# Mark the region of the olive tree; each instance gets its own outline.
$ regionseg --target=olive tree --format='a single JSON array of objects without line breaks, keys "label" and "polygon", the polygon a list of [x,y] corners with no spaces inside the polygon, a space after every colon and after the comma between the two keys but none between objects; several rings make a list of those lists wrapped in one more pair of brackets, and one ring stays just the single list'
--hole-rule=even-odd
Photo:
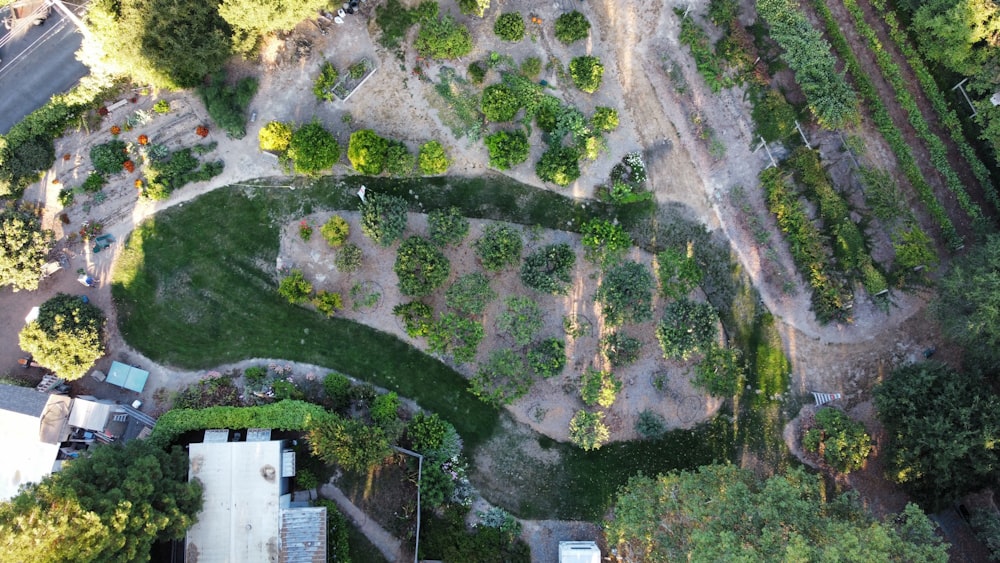
[{"label": "olive tree", "polygon": [[37,289],[43,267],[53,243],[53,236],[51,231],[41,229],[41,221],[33,214],[15,209],[8,209],[0,212],[0,286],[10,285],[15,292],[21,289],[30,290]]}]

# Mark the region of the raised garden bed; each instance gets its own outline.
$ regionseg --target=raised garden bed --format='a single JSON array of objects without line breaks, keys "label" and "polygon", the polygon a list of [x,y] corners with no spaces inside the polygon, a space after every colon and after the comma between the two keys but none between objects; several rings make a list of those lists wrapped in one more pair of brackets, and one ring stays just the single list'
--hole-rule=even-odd
[{"label": "raised garden bed", "polygon": [[377,69],[368,59],[363,59],[347,68],[339,80],[332,88],[333,94],[341,101],[347,101],[353,94]]}]

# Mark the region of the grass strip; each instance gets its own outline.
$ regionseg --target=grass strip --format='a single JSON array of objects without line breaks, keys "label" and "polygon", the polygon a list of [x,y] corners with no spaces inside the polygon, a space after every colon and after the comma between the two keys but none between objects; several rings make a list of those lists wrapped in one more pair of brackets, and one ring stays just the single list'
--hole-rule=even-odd
[{"label": "grass strip", "polygon": [[986,198],[996,209],[1000,210],[1000,198],[987,167],[978,156],[975,150],[969,143],[963,131],[962,124],[956,113],[949,105],[943,93],[918,52],[910,43],[906,34],[901,28],[895,11],[888,7],[885,0],[871,0],[871,5],[878,11],[889,30],[889,36],[904,57],[916,76],[922,90],[937,113],[940,121],[947,129],[951,138],[968,164],[983,190]]},{"label": "grass strip", "polygon": [[862,10],[854,0],[842,0],[843,4],[853,18],[856,30],[866,39],[884,78],[892,85],[897,101],[907,114],[908,121],[927,146],[931,156],[931,163],[944,177],[948,188],[954,195],[965,213],[977,224],[982,226],[983,216],[979,205],[973,201],[966,190],[964,185],[948,161],[946,147],[939,137],[933,133],[909,90],[898,65],[893,61],[892,56],[881,44],[874,29],[866,21]]},{"label": "grass strip", "polygon": [[947,245],[954,250],[962,246],[963,241],[943,207],[917,165],[909,147],[898,128],[894,124],[871,79],[864,71],[850,47],[840,28],[839,23],[822,0],[811,0],[812,5],[824,23],[827,34],[832,44],[844,62],[853,79],[858,90],[864,98],[871,112],[873,121],[894,154],[904,174],[916,191],[933,219],[938,224]]}]

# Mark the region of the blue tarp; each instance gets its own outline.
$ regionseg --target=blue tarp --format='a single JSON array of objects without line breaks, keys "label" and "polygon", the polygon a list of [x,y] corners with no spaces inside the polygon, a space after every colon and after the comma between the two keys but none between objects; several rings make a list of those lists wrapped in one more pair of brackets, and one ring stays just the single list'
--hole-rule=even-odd
[{"label": "blue tarp", "polygon": [[107,382],[120,387],[137,392],[142,392],[149,375],[148,371],[114,361],[111,366],[106,379]]}]

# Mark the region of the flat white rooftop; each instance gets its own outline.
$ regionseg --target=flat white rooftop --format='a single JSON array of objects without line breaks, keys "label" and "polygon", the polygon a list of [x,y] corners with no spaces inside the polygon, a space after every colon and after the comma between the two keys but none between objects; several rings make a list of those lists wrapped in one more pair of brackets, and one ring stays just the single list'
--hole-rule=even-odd
[{"label": "flat white rooftop", "polygon": [[282,441],[254,442],[194,443],[189,445],[189,480],[199,480],[204,487],[202,511],[198,515],[198,522],[187,532],[186,563],[234,563],[275,562],[279,560],[280,535],[281,479]]}]

